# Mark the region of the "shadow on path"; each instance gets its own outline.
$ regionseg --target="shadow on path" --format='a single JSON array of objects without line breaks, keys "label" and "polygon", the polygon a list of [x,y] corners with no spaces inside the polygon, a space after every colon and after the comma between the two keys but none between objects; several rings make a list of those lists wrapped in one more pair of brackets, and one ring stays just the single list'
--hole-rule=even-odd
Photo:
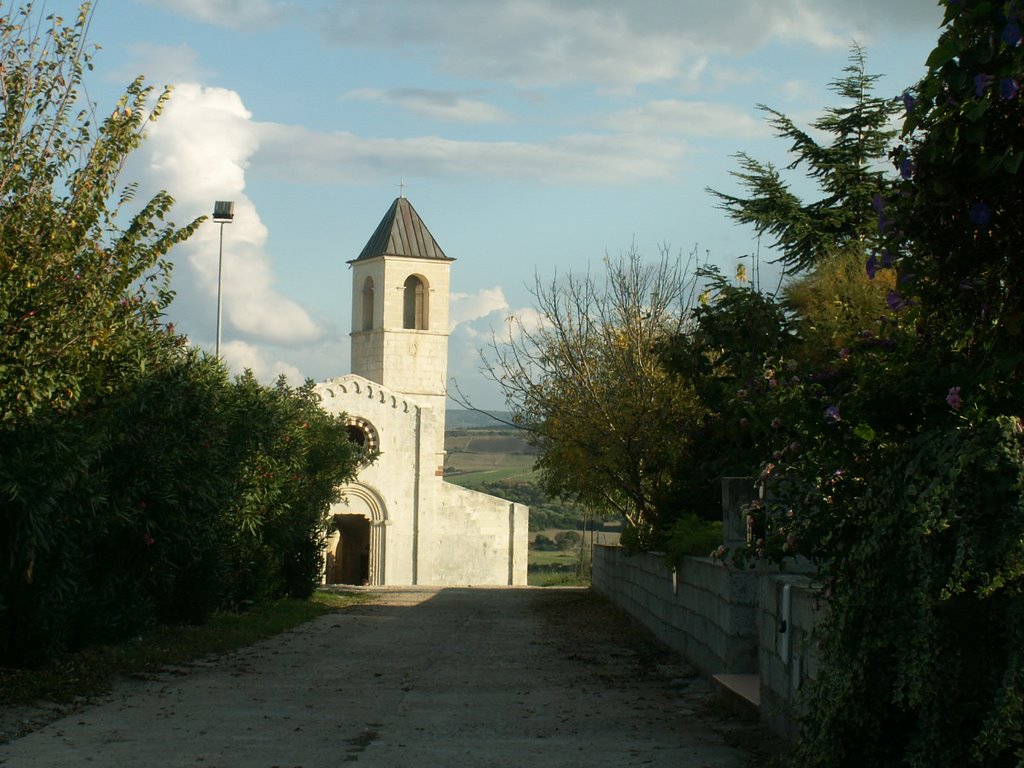
[{"label": "shadow on path", "polygon": [[675,768],[737,768],[755,763],[760,729],[716,707],[711,687],[681,660],[658,646],[601,598],[579,589],[391,589],[371,590],[376,602],[329,614],[289,632],[240,651],[156,676],[153,680],[121,683],[107,700],[0,747],[0,765],[52,768],[90,766],[317,768],[352,763],[390,768],[444,766],[671,766]]}]

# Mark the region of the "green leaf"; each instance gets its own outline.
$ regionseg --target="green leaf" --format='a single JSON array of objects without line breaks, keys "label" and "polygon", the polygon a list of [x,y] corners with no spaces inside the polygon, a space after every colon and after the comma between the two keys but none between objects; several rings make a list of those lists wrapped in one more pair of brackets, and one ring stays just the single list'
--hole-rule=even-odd
[{"label": "green leaf", "polygon": [[939,67],[946,63],[955,57],[960,53],[961,47],[959,40],[951,36],[947,36],[940,40],[938,45],[931,53],[926,61],[926,66],[933,68]]},{"label": "green leaf", "polygon": [[856,425],[853,431],[855,435],[865,442],[872,442],[876,436],[875,430],[868,424],[861,422]]}]

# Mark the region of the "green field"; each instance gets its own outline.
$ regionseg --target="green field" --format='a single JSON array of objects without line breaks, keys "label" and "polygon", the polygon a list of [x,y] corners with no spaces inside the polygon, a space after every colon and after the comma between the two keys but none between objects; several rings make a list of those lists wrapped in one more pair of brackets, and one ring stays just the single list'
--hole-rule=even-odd
[{"label": "green field", "polygon": [[515,480],[529,481],[534,475],[532,462],[524,467],[503,467],[446,475],[446,479],[450,482],[467,487],[476,486],[486,481]]},{"label": "green field", "polygon": [[510,430],[465,429],[447,431],[445,441],[446,456],[445,465],[445,476],[448,481],[465,486],[476,486],[483,482],[513,479],[526,481],[532,477],[536,454],[520,434]]}]

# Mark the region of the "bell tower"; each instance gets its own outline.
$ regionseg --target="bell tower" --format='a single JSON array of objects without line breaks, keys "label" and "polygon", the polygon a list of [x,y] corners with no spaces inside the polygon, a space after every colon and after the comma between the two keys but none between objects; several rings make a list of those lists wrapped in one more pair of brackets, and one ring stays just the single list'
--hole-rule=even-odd
[{"label": "bell tower", "polygon": [[400,195],[392,204],[358,257],[348,263],[352,268],[352,292],[351,371],[431,407],[436,415],[439,465],[443,464],[443,450],[446,397],[448,327],[449,319],[449,275],[452,259],[446,256],[408,200]]}]

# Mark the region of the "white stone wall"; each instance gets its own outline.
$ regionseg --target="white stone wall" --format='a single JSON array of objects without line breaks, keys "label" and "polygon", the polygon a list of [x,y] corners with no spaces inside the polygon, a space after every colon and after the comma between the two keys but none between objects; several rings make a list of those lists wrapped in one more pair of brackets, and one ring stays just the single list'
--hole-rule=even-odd
[{"label": "white stone wall", "polygon": [[433,501],[424,517],[423,537],[421,543],[424,560],[421,583],[434,584],[490,585],[523,585],[527,584],[528,507],[440,481],[435,484]]}]

